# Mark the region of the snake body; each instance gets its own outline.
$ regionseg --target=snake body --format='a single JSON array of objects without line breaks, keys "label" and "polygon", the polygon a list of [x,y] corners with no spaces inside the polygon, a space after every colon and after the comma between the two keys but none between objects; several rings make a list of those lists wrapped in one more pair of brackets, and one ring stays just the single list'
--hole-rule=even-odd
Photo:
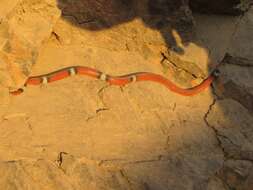
[{"label": "snake body", "polygon": [[[160,75],[154,73],[146,72],[141,72],[131,73],[126,75],[116,76],[108,75],[98,70],[92,68],[81,66],[73,66],[71,67],[67,67],[47,74],[29,77],[25,82],[24,86],[34,85],[38,85],[50,83],[75,75],[84,75],[92,78],[99,79],[106,82],[111,85],[123,86],[130,83],[134,82],[145,81],[150,81],[158,83],[163,85],[173,92],[185,96],[192,96],[197,94],[201,92],[210,86],[216,77],[217,78],[219,73],[218,70],[214,70],[209,76],[198,85],[194,87],[185,89],[179,87],[166,78]],[[10,94],[15,95],[19,95],[24,91],[23,88],[18,89],[18,90],[10,92]]]}]

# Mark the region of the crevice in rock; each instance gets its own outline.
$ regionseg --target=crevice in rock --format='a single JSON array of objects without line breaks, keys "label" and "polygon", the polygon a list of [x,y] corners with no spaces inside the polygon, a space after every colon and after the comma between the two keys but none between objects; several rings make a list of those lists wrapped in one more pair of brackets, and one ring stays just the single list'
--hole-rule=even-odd
[{"label": "crevice in rock", "polygon": [[104,86],[98,90],[97,95],[98,96],[100,101],[101,101],[102,105],[101,107],[96,109],[95,112],[95,114],[91,115],[86,118],[86,122],[87,122],[95,118],[100,114],[105,111],[109,111],[110,109],[106,104],[104,100],[104,94],[103,94],[105,90],[106,89],[110,87],[110,85],[106,85]]},{"label": "crevice in rock", "polygon": [[69,154],[65,152],[60,152],[58,155],[56,162],[57,166],[60,168],[61,168],[63,161],[64,154],[65,155]]},{"label": "crevice in rock", "polygon": [[236,57],[232,56],[228,53],[226,53],[224,58],[222,62],[223,62],[227,64],[234,65],[242,67],[252,67],[253,69],[253,60],[248,59],[246,58],[240,57]]},{"label": "crevice in rock", "polygon": [[132,184],[131,181],[127,175],[125,170],[123,168],[122,170],[121,168],[120,173],[123,178],[124,179],[125,179],[128,185],[129,190],[133,190]]},{"label": "crevice in rock", "polygon": [[[208,122],[208,116],[212,110],[213,107],[216,103],[217,99],[214,99],[214,100],[210,105],[207,112],[205,113],[204,117],[204,121],[208,127],[212,129],[214,131],[216,139],[217,139],[218,145],[222,151],[225,159],[225,161],[230,160],[235,160],[248,161],[253,162],[253,152],[245,151],[241,150],[241,146],[235,143],[228,137],[226,135],[220,134],[218,130]],[[232,146],[228,146],[228,148],[227,148],[223,145],[227,143],[231,145]]]},{"label": "crevice in rock", "polygon": [[130,165],[140,164],[147,163],[154,163],[155,162],[166,161],[168,160],[163,160],[162,157],[163,156],[160,156],[156,159],[151,159],[147,160],[149,159],[145,160],[138,160],[125,163],[125,164]]},{"label": "crevice in rock", "polygon": [[212,92],[214,95],[217,101],[218,100],[223,100],[224,98],[218,94],[217,90],[214,84],[212,82],[211,86]]},{"label": "crevice in rock", "polygon": [[210,113],[211,112],[213,107],[216,103],[217,100],[214,98],[212,103],[210,104],[208,109],[203,118],[204,121],[209,128],[213,130],[214,133],[218,144],[218,147],[221,149],[224,156],[224,158],[226,158],[228,154],[225,149],[222,145],[222,140],[218,137],[222,137],[222,135],[220,135],[218,131],[214,126],[210,125],[208,121],[208,117]]},{"label": "crevice in rock", "polygon": [[29,130],[33,131],[33,129],[32,125],[29,120],[31,118],[27,117],[25,118],[24,119],[25,123],[26,123]]},{"label": "crevice in rock", "polygon": [[98,90],[97,94],[104,107],[107,107],[105,102],[104,99],[104,93],[106,89],[110,87],[110,85],[106,85],[104,86]]},{"label": "crevice in rock", "polygon": [[109,108],[103,107],[105,108],[100,108],[96,109],[95,114],[95,115],[90,116],[86,119],[86,123],[87,122],[95,118],[102,112],[110,110]]},{"label": "crevice in rock", "polygon": [[100,108],[96,110],[96,114],[100,113],[100,112],[109,110],[109,108]]},{"label": "crevice in rock", "polygon": [[61,43],[60,36],[54,31],[52,31],[51,35],[52,35],[54,39],[56,39],[58,43]]},{"label": "crevice in rock", "polygon": [[157,158],[138,160],[127,161],[126,159],[122,159],[118,158],[117,160],[117,158],[113,159],[102,160],[99,162],[99,166],[102,166],[109,162],[110,163],[118,164],[123,166],[128,165],[144,164],[147,163],[162,162],[166,162],[169,160],[163,155],[158,155]]},{"label": "crevice in rock", "polygon": [[114,162],[123,162],[127,160],[125,159],[121,158],[123,159],[119,158],[115,158],[113,159],[108,159],[100,160],[98,164],[100,166],[102,166],[109,162],[111,163]]},{"label": "crevice in rock", "polygon": [[165,54],[166,53],[161,52],[162,60],[160,61],[161,65],[166,66],[168,66],[168,62],[176,69],[181,70],[188,74],[192,77],[196,79],[198,78],[202,78],[203,77],[198,77],[197,75],[186,69],[182,67],[181,67],[176,63],[168,58]]}]

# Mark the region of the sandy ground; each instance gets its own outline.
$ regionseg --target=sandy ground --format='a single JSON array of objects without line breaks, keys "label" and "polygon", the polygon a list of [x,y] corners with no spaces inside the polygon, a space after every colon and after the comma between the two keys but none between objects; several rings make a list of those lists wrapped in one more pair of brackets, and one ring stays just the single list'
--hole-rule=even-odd
[{"label": "sandy ground", "polygon": [[[221,78],[213,88],[193,97],[182,97],[171,92],[159,85],[151,83],[133,83],[122,88],[107,85],[106,83],[83,77],[76,76],[44,86],[36,87],[27,87],[22,95],[13,97],[9,95],[4,87],[1,93],[0,112],[1,119],[0,124],[0,189],[13,190],[22,189],[64,189],[68,190],[95,189],[114,189],[163,190],[167,189],[180,190],[196,189],[221,190],[232,189],[253,190],[253,103],[253,84],[252,80],[253,68],[253,36],[253,9],[241,17],[228,17],[195,15],[196,23],[196,40],[184,47],[185,53],[179,57],[183,60],[195,63],[202,73],[201,77],[196,79],[197,83],[211,71],[213,66],[222,61],[227,52],[235,59],[236,63],[227,61],[221,68]],[[176,72],[169,60],[165,60],[168,68],[164,70],[162,52],[166,52],[166,45],[158,32],[147,27],[138,19],[101,31],[89,31],[68,22],[65,18],[61,17],[57,21],[49,38],[39,50],[38,58],[32,70],[32,75],[47,73],[66,66],[77,65],[89,66],[115,75],[139,71],[149,71],[162,74],[181,85],[189,85],[183,72]]]}]

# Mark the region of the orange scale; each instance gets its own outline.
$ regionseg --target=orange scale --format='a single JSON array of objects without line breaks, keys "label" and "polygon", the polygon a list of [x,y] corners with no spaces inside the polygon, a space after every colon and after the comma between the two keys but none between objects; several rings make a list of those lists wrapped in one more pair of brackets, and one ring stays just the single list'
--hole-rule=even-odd
[{"label": "orange scale", "polygon": [[26,85],[37,85],[41,84],[42,81],[40,77],[31,77],[30,79],[29,77],[25,84]]},{"label": "orange scale", "polygon": [[70,74],[68,70],[62,70],[64,71],[60,71],[51,76],[48,77],[48,82],[52,82],[56,81],[61,80],[70,76]]}]

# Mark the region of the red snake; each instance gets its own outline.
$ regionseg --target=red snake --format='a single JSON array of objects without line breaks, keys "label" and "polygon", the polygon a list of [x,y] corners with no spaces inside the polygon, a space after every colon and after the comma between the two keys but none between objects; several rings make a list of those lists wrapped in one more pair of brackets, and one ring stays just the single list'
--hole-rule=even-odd
[{"label": "red snake", "polygon": [[[185,96],[192,96],[197,94],[209,87],[214,80],[216,78],[219,76],[219,72],[216,68],[209,76],[198,85],[194,87],[185,89],[179,87],[166,78],[160,75],[148,72],[138,72],[120,76],[116,76],[108,75],[98,70],[87,67],[81,66],[72,66],[46,74],[42,75],[34,76],[29,77],[25,82],[24,86],[45,84],[64,79],[70,76],[77,75],[85,75],[93,78],[98,79],[105,81],[111,85],[123,86],[130,83],[134,82],[145,81],[150,81],[158,83],[163,85],[172,91],[178,94]],[[11,91],[10,94],[14,95],[18,95],[25,91],[21,88],[15,91]]]}]

